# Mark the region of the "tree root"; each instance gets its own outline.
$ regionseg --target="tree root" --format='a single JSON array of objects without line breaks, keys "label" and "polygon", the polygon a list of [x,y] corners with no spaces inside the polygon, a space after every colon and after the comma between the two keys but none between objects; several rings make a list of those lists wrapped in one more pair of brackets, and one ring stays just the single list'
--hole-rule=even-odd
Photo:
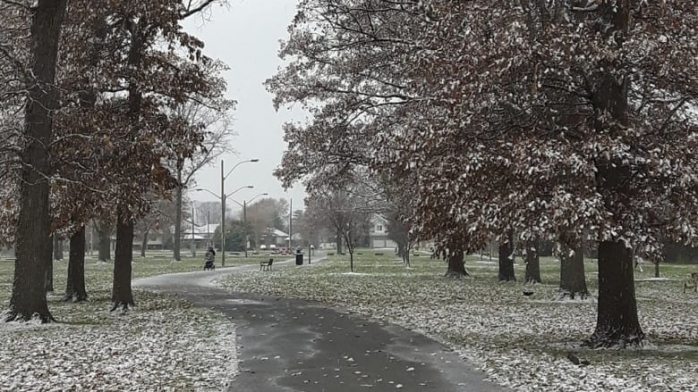
[{"label": "tree root", "polygon": [[615,331],[597,331],[590,337],[583,342],[582,345],[593,349],[604,348],[622,348],[637,347],[641,346],[645,336],[644,332],[639,331],[636,333],[624,333],[617,330]]},{"label": "tree root", "polygon": [[77,293],[67,293],[63,296],[62,301],[65,302],[71,302],[75,303],[86,302],[88,301],[88,297],[86,294],[82,295]]},{"label": "tree root", "polygon": [[448,278],[457,279],[461,279],[465,277],[469,277],[471,275],[465,270],[462,272],[451,270],[447,270],[447,271],[444,276],[444,277]]},{"label": "tree root", "polygon": [[112,307],[109,312],[112,312],[121,307],[124,312],[128,311],[129,307],[129,305],[133,307],[135,307],[135,306],[134,302],[130,301],[124,302],[118,301],[120,302],[114,302]]},{"label": "tree root", "polygon": [[553,298],[553,301],[563,301],[568,299],[571,300],[577,299],[581,300],[585,300],[586,299],[590,296],[588,292],[577,292],[565,290],[560,290],[556,297]]},{"label": "tree root", "polygon": [[46,324],[56,322],[58,321],[53,317],[51,313],[44,314],[34,313],[30,318],[25,315],[13,310],[11,310],[6,313],[5,322],[23,321],[27,322],[38,318],[41,322],[41,324]]}]

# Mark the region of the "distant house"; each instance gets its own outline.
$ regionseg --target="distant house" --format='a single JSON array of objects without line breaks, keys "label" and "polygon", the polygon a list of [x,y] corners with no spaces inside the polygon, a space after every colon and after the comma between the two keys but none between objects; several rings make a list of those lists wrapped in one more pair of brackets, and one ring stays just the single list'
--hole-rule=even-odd
[{"label": "distant house", "polygon": [[[183,224],[181,230],[181,240],[183,246],[189,247],[193,238],[197,249],[205,248],[209,244],[213,243],[214,232],[218,229],[219,223],[215,224],[209,224],[195,225],[192,233],[192,226]],[[174,231],[173,227],[172,231]]]},{"label": "distant house", "polygon": [[[159,250],[163,249],[163,237],[161,233],[154,232],[150,232],[148,236],[148,240],[147,249],[152,250]],[[140,251],[142,247],[143,241],[143,235],[141,234],[134,235],[132,247],[133,251]],[[110,247],[111,251],[115,251],[116,247],[117,238],[115,233],[110,236]],[[98,239],[95,235],[92,245],[93,249],[98,249]],[[88,249],[91,247],[88,245]]]},{"label": "distant house", "polygon": [[270,227],[262,236],[261,243],[267,245],[274,245],[278,247],[281,246],[288,246],[289,238],[289,234],[282,231],[272,227]]},{"label": "distant house", "polygon": [[389,248],[394,249],[397,245],[395,242],[388,238],[387,223],[388,223],[387,219],[382,215],[378,214],[374,214],[371,220],[371,226],[369,232],[370,239],[370,243],[372,248]]}]

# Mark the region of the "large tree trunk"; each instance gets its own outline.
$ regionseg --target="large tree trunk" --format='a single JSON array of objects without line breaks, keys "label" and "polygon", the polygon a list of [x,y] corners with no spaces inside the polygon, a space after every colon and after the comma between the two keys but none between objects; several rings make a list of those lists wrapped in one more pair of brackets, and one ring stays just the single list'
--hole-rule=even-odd
[{"label": "large tree trunk", "polygon": [[507,240],[499,243],[499,266],[498,277],[499,281],[516,281],[514,268],[513,249],[514,244],[513,241],[513,233],[509,232],[507,236]]},{"label": "large tree trunk", "polygon": [[584,300],[589,294],[587,287],[585,278],[584,257],[584,251],[582,246],[573,250],[563,244],[560,257],[561,261],[560,278],[560,293],[557,299],[560,300],[567,298],[574,299],[577,297]]},{"label": "large tree trunk", "polygon": [[[182,191],[181,187],[177,187],[175,191],[175,196],[176,206],[174,227],[173,250],[173,256],[176,261],[181,261],[181,237],[182,215]],[[181,184],[181,180],[182,176],[181,170],[178,170],[177,176],[178,178],[178,184]]]},{"label": "large tree trunk", "polygon": [[654,268],[655,266],[655,275],[654,273],[655,278],[659,278],[660,276],[659,261],[660,263],[659,258],[655,258],[654,263],[655,263]]},{"label": "large tree trunk", "polygon": [[49,240],[45,249],[46,252],[44,256],[46,264],[45,277],[45,288],[47,293],[54,291],[53,282],[53,247],[55,242],[54,240],[55,236],[53,233],[49,238]]},{"label": "large tree trunk", "polygon": [[36,316],[44,323],[54,320],[47,305],[45,281],[46,251],[50,229],[49,202],[49,172],[48,147],[51,141],[52,129],[51,111],[58,107],[57,95],[54,85],[59,38],[65,12],[67,0],[39,0],[32,8],[33,13],[29,35],[29,61],[25,76],[25,80],[28,97],[25,107],[24,120],[24,130],[25,144],[21,153],[22,165],[21,173],[19,207],[19,217],[16,235],[16,256],[12,293],[6,318],[10,320],[20,319],[29,320]]},{"label": "large tree trunk", "polygon": [[597,323],[595,331],[586,343],[592,347],[606,347],[619,346],[623,347],[630,344],[638,344],[644,339],[644,334],[639,324],[636,303],[634,284],[632,252],[625,245],[622,241],[610,242],[600,242],[598,264],[599,290]]},{"label": "large tree trunk", "polygon": [[404,252],[403,261],[408,268],[411,266],[410,263],[410,254],[412,246],[409,243],[404,246]]},{"label": "large tree trunk", "polygon": [[146,256],[146,250],[148,246],[149,236],[149,229],[146,229],[143,235],[141,247],[141,257],[145,258]]},{"label": "large tree trunk", "polygon": [[97,228],[98,230],[98,243],[98,260],[106,262],[111,260],[111,226],[103,221]]},{"label": "large tree trunk", "polygon": [[66,291],[64,301],[82,302],[87,300],[87,296],[85,284],[85,271],[84,267],[85,259],[86,231],[85,226],[81,226],[81,228],[70,237],[69,258]]},{"label": "large tree trunk", "polygon": [[[593,347],[625,346],[629,344],[638,344],[645,338],[639,324],[635,296],[632,253],[619,238],[601,242],[598,249],[599,287],[597,325],[594,333],[586,343]],[[631,79],[619,67],[626,67],[611,58],[599,60],[597,68],[593,74],[595,87],[592,98],[593,109],[596,114],[594,125],[596,132],[606,135],[610,138],[620,137],[629,125],[628,95],[631,88]],[[615,154],[608,158],[597,161],[596,182],[596,190],[603,198],[605,207],[612,214],[611,219],[622,224],[626,216],[631,216],[633,212],[629,203],[633,196],[633,191],[630,186],[633,180],[633,173],[629,164]],[[629,29],[631,6],[629,1],[604,2],[598,6],[602,17],[610,22],[604,31],[604,39],[615,46],[608,49],[618,54],[622,52],[622,44]]]},{"label": "large tree trunk", "polygon": [[444,277],[455,278],[461,278],[465,276],[469,276],[465,268],[464,253],[462,250],[456,250],[454,251],[449,251],[447,259],[448,263],[446,272]]},{"label": "large tree trunk", "polygon": [[336,243],[337,253],[339,255],[343,254],[342,249],[343,249],[342,246],[343,238],[342,233],[340,229],[337,229]]},{"label": "large tree trunk", "polygon": [[526,260],[525,279],[525,283],[541,283],[540,268],[540,261],[538,249],[539,245],[539,240],[535,239],[527,242],[526,247]]},{"label": "large tree trunk", "polygon": [[58,236],[54,235],[53,238],[53,259],[56,260],[63,260],[63,252],[64,254],[63,246],[63,242]]},{"label": "large tree trunk", "polygon": [[126,310],[129,305],[134,306],[131,283],[134,230],[134,224],[127,211],[124,207],[119,207],[117,226],[117,234],[114,265],[112,296],[113,305],[111,311],[121,307]]}]

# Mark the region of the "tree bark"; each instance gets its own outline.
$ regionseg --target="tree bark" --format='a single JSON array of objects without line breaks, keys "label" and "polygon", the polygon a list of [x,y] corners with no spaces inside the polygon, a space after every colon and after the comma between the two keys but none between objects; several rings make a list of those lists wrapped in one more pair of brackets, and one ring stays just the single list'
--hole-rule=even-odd
[{"label": "tree bark", "polygon": [[24,136],[26,142],[21,153],[21,158],[24,163],[21,170],[19,218],[16,236],[16,256],[12,293],[6,318],[10,320],[29,320],[36,316],[43,322],[49,322],[54,320],[48,308],[44,278],[46,266],[46,249],[50,233],[49,196],[49,160],[48,147],[51,141],[52,129],[51,111],[58,107],[57,93],[53,86],[55,77],[59,38],[66,8],[67,0],[39,0],[32,8],[32,18],[29,36],[29,59],[25,80],[28,97],[25,107],[24,118]]},{"label": "tree bark", "polygon": [[97,227],[98,231],[99,242],[98,247],[98,260],[106,262],[111,260],[111,226],[103,222],[102,224]]},{"label": "tree bark", "polygon": [[462,250],[457,250],[450,252],[447,259],[448,263],[447,269],[445,277],[454,278],[461,278],[465,276],[469,276],[465,268],[464,253]]},{"label": "tree bark", "polygon": [[130,215],[124,207],[119,207],[117,226],[117,234],[115,254],[112,295],[112,305],[111,312],[120,307],[127,311],[129,305],[135,306],[132,294],[131,282],[134,232],[134,224],[130,217]]},{"label": "tree bark", "polygon": [[654,264],[655,270],[655,275],[654,273],[655,278],[659,278],[660,277],[659,262],[659,258],[656,258],[655,261],[655,266]]},{"label": "tree bark", "polygon": [[[625,346],[631,344],[639,344],[644,338],[638,319],[633,276],[634,266],[631,252],[619,238],[600,243],[598,248],[599,286],[597,325],[594,333],[586,342],[589,346],[596,347]],[[611,138],[618,137],[629,124],[628,98],[631,87],[631,80],[621,67],[628,66],[610,59],[600,60],[594,77],[595,87],[591,102],[596,115],[594,126],[596,132],[606,134]],[[623,223],[624,217],[633,213],[628,201],[633,199],[631,185],[633,181],[633,172],[628,163],[618,157],[597,161],[596,182],[596,190],[603,198],[606,209],[610,212],[612,220]],[[600,15],[610,22],[604,31],[606,41],[614,46],[607,49],[618,54],[622,52],[622,45],[629,30],[631,4],[628,0],[617,2],[603,2],[599,7]]]},{"label": "tree bark", "polygon": [[141,257],[145,258],[146,256],[146,250],[148,246],[149,236],[149,229],[146,229],[144,234],[143,235],[141,247]]},{"label": "tree bark", "polygon": [[636,303],[634,284],[632,252],[625,245],[622,241],[606,241],[600,243],[599,248],[598,270],[599,284],[598,311],[596,328],[594,333],[585,343],[593,348],[618,346],[623,347],[640,343],[644,338],[644,334],[639,324]]},{"label": "tree bark", "polygon": [[410,263],[410,257],[411,247],[409,244],[405,246],[404,257],[403,255],[403,260],[405,264],[408,268],[411,266]]},{"label": "tree bark", "polygon": [[46,252],[44,256],[46,264],[45,277],[45,288],[47,293],[54,292],[53,281],[53,250],[55,234],[52,234],[49,238],[49,240],[45,249]]},{"label": "tree bark", "polygon": [[[182,198],[183,198],[181,185],[175,189],[175,196],[176,206],[174,227],[173,250],[173,256],[176,261],[181,261],[181,239],[182,217]],[[182,174],[181,169],[178,169],[177,176],[178,184],[181,184]]]},{"label": "tree bark", "polygon": [[400,243],[398,243],[397,248],[397,256],[403,260],[404,263],[405,256],[404,258],[405,253],[404,248]]},{"label": "tree bark", "polygon": [[538,249],[539,245],[539,240],[535,239],[527,242],[526,249],[526,260],[525,279],[525,283],[540,283],[542,282],[540,274],[540,261]]},{"label": "tree bark", "polygon": [[509,232],[507,235],[507,241],[502,241],[499,245],[499,266],[498,277],[499,281],[516,281],[514,267],[513,252],[513,233]]},{"label": "tree bark", "polygon": [[53,238],[53,259],[56,260],[63,260],[63,242],[58,236],[54,235]]},{"label": "tree bark", "polygon": [[85,258],[86,234],[86,229],[84,225],[70,237],[70,242],[69,257],[66,290],[64,301],[82,302],[86,301],[88,297],[86,292],[85,281],[85,272],[84,268]]},{"label": "tree bark", "polygon": [[337,229],[336,243],[337,253],[339,255],[340,255],[344,252],[342,252],[342,247],[343,237],[340,229]]},{"label": "tree bark", "polygon": [[577,297],[584,300],[589,294],[587,287],[585,278],[584,257],[584,250],[581,246],[571,252],[569,247],[562,245],[562,249],[560,257],[561,261],[560,276],[560,284],[558,300],[567,298],[574,299]]},{"label": "tree bark", "polygon": [[350,271],[354,273],[354,262],[353,258],[355,247],[355,240],[351,234],[352,233],[346,232],[343,235],[347,251],[349,252],[350,258]]}]

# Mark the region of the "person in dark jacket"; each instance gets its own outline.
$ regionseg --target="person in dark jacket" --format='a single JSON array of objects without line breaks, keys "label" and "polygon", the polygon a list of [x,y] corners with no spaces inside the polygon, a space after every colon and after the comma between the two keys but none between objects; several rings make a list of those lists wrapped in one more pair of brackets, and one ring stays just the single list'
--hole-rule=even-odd
[{"label": "person in dark jacket", "polygon": [[204,270],[215,270],[215,257],[216,253],[212,246],[209,246],[207,251],[204,257],[205,263]]}]

